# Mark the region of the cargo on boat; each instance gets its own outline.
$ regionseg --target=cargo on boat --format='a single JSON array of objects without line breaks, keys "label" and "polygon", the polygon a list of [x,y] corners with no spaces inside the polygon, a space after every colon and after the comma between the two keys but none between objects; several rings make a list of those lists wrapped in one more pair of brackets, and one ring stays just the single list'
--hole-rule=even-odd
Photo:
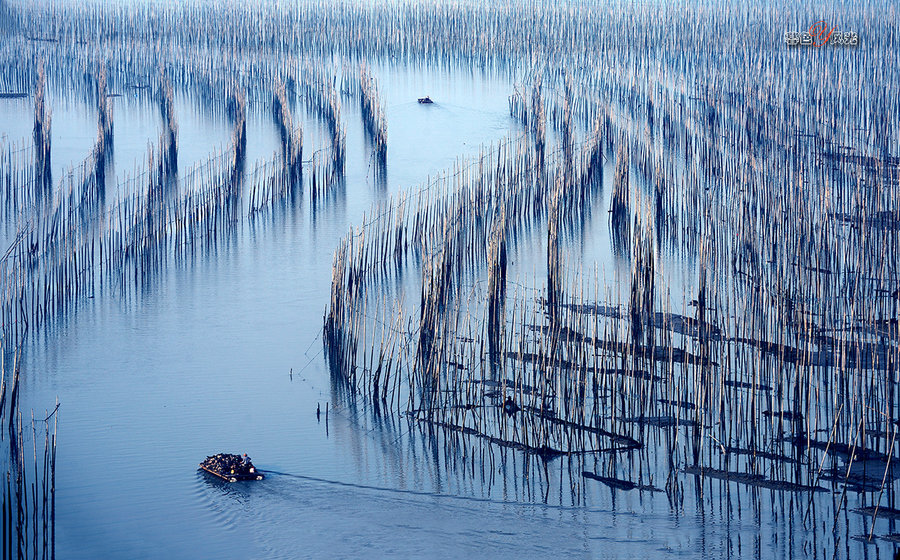
[{"label": "cargo on boat", "polygon": [[420,98],[418,98],[418,103],[423,104],[431,104],[433,103],[432,99],[428,96]]},{"label": "cargo on boat", "polygon": [[249,480],[262,480],[265,476],[258,472],[255,467],[249,459],[245,462],[241,455],[220,453],[212,456],[208,456],[204,461],[199,464],[200,468],[210,474],[228,482],[233,482]]}]

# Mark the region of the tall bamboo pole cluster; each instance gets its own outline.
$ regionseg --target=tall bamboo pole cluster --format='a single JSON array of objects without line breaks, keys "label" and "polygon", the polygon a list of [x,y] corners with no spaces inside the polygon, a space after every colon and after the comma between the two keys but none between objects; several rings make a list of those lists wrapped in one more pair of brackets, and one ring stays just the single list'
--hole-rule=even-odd
[{"label": "tall bamboo pole cluster", "polygon": [[45,418],[37,419],[31,414],[30,424],[19,409],[21,382],[19,371],[19,356],[17,351],[12,368],[3,367],[3,379],[0,383],[0,420],[5,427],[8,446],[0,462],[5,468],[5,482],[2,486],[2,500],[0,504],[2,511],[2,532],[0,536],[0,549],[5,558],[55,558],[56,468],[56,444],[59,402],[53,411],[48,411]]},{"label": "tall bamboo pole cluster", "polygon": [[614,247],[623,252],[627,252],[631,233],[631,218],[630,209],[631,187],[629,182],[630,162],[627,145],[620,145],[616,154],[615,172],[612,198],[610,204],[610,228],[613,233]]},{"label": "tall bamboo pole cluster", "polygon": [[35,186],[41,193],[49,192],[52,186],[51,153],[51,112],[46,105],[46,79],[43,64],[37,70],[37,80],[35,88],[34,123],[33,131],[35,163],[35,173],[37,180]]},{"label": "tall bamboo pole cluster", "polygon": [[[376,208],[364,227],[347,238],[336,252],[330,305],[324,319],[324,342],[334,375],[368,391],[373,391],[368,370],[378,370],[380,379],[390,387],[398,384],[385,380],[406,374],[399,368],[411,366],[396,359],[397,350],[381,349],[378,366],[370,364],[375,355],[359,345],[365,338],[365,311],[372,297],[376,298],[375,308],[391,314],[396,305],[378,301],[376,287],[402,273],[411,260],[422,263],[421,298],[415,363],[428,368],[440,367],[441,360],[432,358],[432,348],[454,332],[453,324],[440,320],[450,311],[449,297],[481,262],[495,261],[494,274],[502,278],[507,241],[530,229],[538,220],[545,219],[551,204],[559,218],[556,223],[563,224],[584,215],[577,207],[596,183],[592,174],[600,173],[593,156],[601,138],[591,137],[582,150],[587,156],[575,159],[574,178],[566,180],[568,193],[562,193],[562,187],[548,189],[526,140],[505,143],[483,154],[471,164],[458,166],[446,175],[416,192],[403,194]],[[433,390],[422,390],[438,377],[436,369],[424,374],[410,372],[406,392],[409,406],[419,398],[431,399]],[[493,301],[499,308],[501,288],[495,283]],[[403,399],[381,391],[382,398],[400,403]],[[405,337],[385,337],[405,345],[409,335]],[[385,363],[391,363],[394,371],[384,371]],[[563,169],[555,180],[563,183]],[[492,231],[494,242],[486,243]]]},{"label": "tall bamboo pole cluster", "polygon": [[387,124],[383,105],[380,101],[377,82],[366,66],[360,65],[358,78],[360,107],[365,131],[374,151],[376,164],[382,169],[386,167],[387,151]]},{"label": "tall bamboo pole cluster", "polygon": [[[98,143],[104,162],[107,157],[106,150],[111,149],[113,138],[114,127],[113,120],[113,107],[107,87],[106,71],[102,67],[96,76],[97,86],[98,125],[98,138],[103,141]],[[104,163],[99,165],[103,167]]]},{"label": "tall bamboo pole cluster", "polygon": [[504,349],[503,344],[505,324],[505,312],[508,264],[505,222],[501,219],[506,213],[503,207],[495,215],[495,221],[488,244],[488,250],[487,325],[488,357],[492,365],[502,364]]},{"label": "tall bamboo pole cluster", "polygon": [[82,180],[78,193],[72,192],[69,197],[76,196],[80,197],[79,205],[83,206],[80,213],[85,217],[89,215],[92,209],[104,203],[106,191],[106,181],[112,157],[113,143],[113,108],[107,90],[105,73],[102,69],[95,75],[95,96],[98,114],[97,139],[88,158],[81,163],[80,176]]},{"label": "tall bamboo pole cluster", "polygon": [[330,139],[330,158],[331,174],[343,177],[346,154],[345,133],[341,119],[341,104],[339,92],[334,85],[335,77],[326,73],[322,68],[308,66],[302,74],[301,88],[308,108],[314,113],[327,129]]},{"label": "tall bamboo pole cluster", "polygon": [[[22,206],[17,232],[0,264],[2,330],[4,341],[18,341],[41,325],[74,309],[84,297],[108,290],[123,295],[134,294],[171,260],[186,260],[236,234],[245,213],[243,184],[246,147],[246,108],[242,94],[237,89],[232,95],[230,111],[234,122],[231,147],[177,179],[168,174],[169,164],[157,165],[154,159],[158,153],[165,154],[173,143],[174,112],[169,111],[159,145],[149,151],[146,167],[125,180],[118,189],[125,194],[109,205],[99,204],[102,195],[105,172],[97,163],[111,147],[105,133],[110,116],[105,110],[98,117],[99,138],[89,157],[62,180],[54,196],[53,204]],[[251,193],[259,193],[263,184],[273,184],[280,180],[281,165],[275,167],[274,163],[259,168],[252,178]],[[176,179],[181,188],[172,190],[172,182]],[[165,105],[172,108],[171,94]],[[163,157],[173,161],[177,154]]]},{"label": "tall bamboo pole cluster", "polygon": [[178,164],[178,126],[175,111],[175,102],[174,89],[165,75],[161,73],[158,96],[160,111],[165,127],[159,142],[158,166],[157,171],[158,181],[163,187],[177,184]]},{"label": "tall bamboo pole cluster", "polygon": [[543,97],[543,72],[537,72],[529,96],[524,88],[516,88],[514,92],[509,98],[509,104],[510,116],[518,120],[529,133],[532,139],[536,156],[542,165],[546,143],[546,120],[545,105]]},{"label": "tall bamboo pole cluster", "polygon": [[[663,70],[632,59],[612,67],[544,78],[543,88],[559,87],[560,95],[548,97],[560,137],[534,221],[547,221],[547,275],[524,279],[532,287],[505,301],[505,318],[498,323],[498,263],[495,233],[475,216],[500,206],[470,201],[471,210],[452,203],[471,188],[465,180],[449,186],[448,202],[434,202],[446,219],[436,221],[422,241],[407,239],[395,216],[410,209],[409,198],[396,198],[391,209],[380,207],[345,243],[353,248],[336,261],[326,343],[335,375],[351,372],[357,390],[400,405],[422,421],[488,447],[514,448],[539,456],[580,456],[586,479],[620,489],[657,489],[680,497],[684,473],[705,484],[772,489],[786,496],[807,493],[812,500],[830,485],[856,495],[860,504],[883,496],[882,505],[894,505],[896,392],[898,275],[891,256],[897,242],[898,160],[875,135],[835,134],[834,125],[851,131],[853,122],[868,124],[874,109],[852,110],[840,120],[843,101],[815,98],[803,110],[789,101],[791,84],[764,82],[766,60],[757,68],[724,68],[713,82],[683,64]],[[588,270],[571,270],[562,256],[559,218],[569,214],[553,209],[554,200],[593,201],[597,190],[577,195],[578,180],[566,179],[567,143],[580,125],[598,140],[582,150],[581,163],[615,159],[610,200],[610,238],[619,257],[631,262],[627,273],[585,282]],[[392,278],[410,278],[404,254],[412,249],[422,273],[419,301],[396,297]],[[473,264],[447,268],[447,262],[467,261],[470,231],[483,244]],[[756,79],[767,85],[755,94],[723,90],[722,84],[753,84]],[[512,96],[511,113],[524,123],[534,121],[522,99]],[[535,232],[509,227],[508,238],[534,239]],[[789,61],[816,70],[822,61]],[[519,281],[507,280],[506,293],[516,291]],[[505,360],[496,361],[497,348],[507,348]],[[893,139],[897,131],[874,124]],[[353,284],[352,308],[344,293]],[[402,398],[383,393],[393,385]],[[515,185],[516,174],[499,179]],[[710,60],[697,53],[702,69]],[[377,370],[381,389],[371,383]]]},{"label": "tall bamboo pole cluster", "polygon": [[[236,53],[277,51],[329,56],[337,51],[348,54],[363,52],[381,57],[437,61],[463,59],[468,63],[489,67],[521,60],[558,60],[581,57],[578,62],[588,61],[596,53],[640,48],[654,52],[668,52],[673,43],[693,46],[688,52],[671,55],[689,58],[724,36],[730,37],[753,25],[746,18],[736,17],[730,7],[718,6],[715,15],[698,7],[647,4],[636,6],[603,3],[537,2],[484,6],[466,2],[449,5],[387,4],[368,6],[345,3],[310,2],[298,5],[272,1],[252,6],[238,4],[184,3],[151,10],[128,7],[109,9],[97,4],[59,5],[49,11],[41,5],[27,6],[17,15],[29,38],[74,45],[90,36],[125,43],[129,41],[174,43],[199,48],[214,48]],[[881,46],[894,40],[888,23],[878,19],[879,3],[859,2],[860,24],[872,31],[872,44]],[[771,13],[751,12],[749,16],[760,22],[772,19],[803,21],[817,14],[813,6],[790,4]],[[748,52],[771,45],[772,37],[761,32],[745,37]],[[682,29],[698,20],[705,25],[693,26],[689,42]],[[616,29],[618,33],[600,33]]]},{"label": "tall bamboo pole cluster", "polygon": [[542,81],[539,73],[532,88],[530,113],[533,117],[530,124],[530,132],[533,139],[535,152],[540,164],[543,165],[543,160],[545,152],[546,140],[546,122],[545,107],[542,96]]},{"label": "tall bamboo pole cluster", "polygon": [[247,133],[246,119],[247,105],[245,93],[238,85],[232,84],[226,105],[226,111],[233,125],[231,141],[233,158],[232,174],[228,181],[231,193],[231,197],[239,200],[246,161]]},{"label": "tall bamboo pole cluster", "polygon": [[302,156],[303,152],[302,141],[302,124],[295,127],[285,87],[283,82],[278,82],[275,87],[274,107],[276,124],[281,138],[282,154],[285,178],[292,183],[299,183],[301,179]]},{"label": "tall bamboo pole cluster", "polygon": [[38,193],[35,188],[21,188],[21,185],[36,185],[37,168],[35,164],[34,145],[29,141],[20,146],[16,144],[6,144],[0,141],[0,197],[2,203],[3,215],[5,225],[15,221],[16,216],[35,205],[38,200]]}]

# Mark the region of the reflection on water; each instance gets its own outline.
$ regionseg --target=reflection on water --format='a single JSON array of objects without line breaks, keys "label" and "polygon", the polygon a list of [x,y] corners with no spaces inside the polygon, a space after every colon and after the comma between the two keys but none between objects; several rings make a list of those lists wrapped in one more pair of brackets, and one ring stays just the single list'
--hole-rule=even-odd
[{"label": "reflection on water", "polygon": [[[328,437],[324,423],[315,423],[315,405],[332,399],[318,341],[322,301],[327,298],[331,257],[336,240],[379,197],[364,161],[351,148],[346,171],[346,194],[317,212],[314,223],[302,203],[286,213],[272,213],[249,225],[232,243],[212,249],[189,267],[169,267],[137,298],[96,297],[79,303],[78,310],[55,322],[31,342],[26,354],[31,404],[57,394],[65,404],[58,479],[57,545],[69,557],[91,557],[106,549],[140,556],[141,543],[160,542],[172,556],[185,556],[198,547],[208,551],[265,550],[264,556],[292,557],[297,535],[286,528],[303,524],[305,537],[322,533],[322,524],[309,526],[309,512],[292,500],[301,490],[294,479],[274,477],[255,487],[224,484],[194,473],[197,462],[211,452],[246,450],[268,468],[351,481],[403,487],[408,475],[397,457],[389,473],[375,468],[392,449],[385,439],[376,449],[348,447],[347,437],[364,442],[373,435],[339,419],[346,413],[330,404]],[[384,67],[383,90],[391,126],[388,167],[390,190],[423,181],[481,143],[504,135],[514,126],[506,114],[507,79],[501,75],[474,86],[447,71]],[[194,126],[204,118],[188,105],[178,104],[179,120],[180,168],[188,167],[228,138]],[[125,155],[143,156],[133,147],[152,139],[158,129],[118,126],[114,138],[117,174],[129,173]],[[250,111],[247,144],[258,157],[266,157],[266,146],[277,146],[275,132],[264,116]],[[447,105],[423,131],[421,107],[405,100],[425,84]],[[156,117],[156,106],[116,99],[117,112]],[[363,133],[351,106],[345,109],[350,147]],[[263,520],[254,516],[261,500],[271,501]],[[86,477],[100,460],[104,466],[103,478]],[[254,539],[251,535],[276,533],[286,531],[281,538]],[[54,155],[54,161],[81,158],[74,153]],[[316,144],[315,126],[309,126],[307,144]],[[317,501],[327,500],[332,491],[320,490]],[[361,499],[347,493],[344,507]],[[414,506],[408,517],[420,516],[422,506]],[[57,124],[54,135],[66,135],[66,129]],[[28,120],[27,105],[19,119]]]},{"label": "reflection on water", "polygon": [[[893,474],[877,451],[856,460],[845,421],[838,440],[829,439],[830,422],[782,406],[803,401],[817,414],[844,410],[819,394],[854,395],[823,385],[800,395],[800,373],[833,364],[833,352],[804,363],[799,347],[842,343],[803,311],[830,300],[838,311],[849,305],[842,292],[866,283],[847,271],[830,299],[796,285],[765,284],[815,259],[803,279],[835,274],[826,258],[778,246],[780,239],[830,239],[815,224],[872,227],[892,241],[891,205],[868,191],[827,190],[830,208],[888,208],[864,217],[808,207],[808,201],[784,196],[776,241],[758,239],[768,192],[750,189],[781,165],[831,182],[816,142],[790,147],[774,140],[783,124],[801,119],[791,100],[712,89],[679,59],[604,56],[606,35],[573,31],[587,51],[559,43],[505,11],[425,12],[456,52],[422,34],[371,36],[360,7],[332,15],[371,40],[353,62],[310,49],[310,60],[281,55],[278,37],[317,47],[337,34],[272,33],[290,21],[234,37],[231,52],[196,44],[191,21],[156,20],[167,41],[126,45],[126,54],[102,51],[103,67],[74,40],[56,42],[40,18],[29,36],[13,33],[0,49],[0,84],[31,83],[33,58],[47,59],[47,103],[52,109],[51,192],[4,189],[2,237],[13,248],[4,262],[3,330],[17,334],[31,321],[22,352],[23,408],[43,409],[58,395],[63,404],[56,478],[56,545],[61,557],[428,557],[572,557],[881,555],[893,545],[850,538],[894,534],[897,515],[872,522],[867,505],[894,505]],[[880,315],[853,332],[857,372],[883,371],[897,325]],[[363,58],[375,81],[387,129],[386,166],[380,167],[364,108],[351,83]],[[200,459],[217,452],[249,453],[268,477],[262,482],[228,484],[197,470]],[[3,143],[32,143],[34,99],[1,98]],[[109,79],[115,126],[111,147],[97,143],[97,86]],[[95,193],[90,160],[95,145],[110,151],[104,192]],[[765,446],[726,448],[713,428],[765,437]],[[302,178],[286,182],[288,139],[303,145]],[[29,187],[30,154],[0,163]],[[280,91],[298,126],[286,134],[273,107]],[[855,392],[887,392],[881,378],[853,378]],[[866,400],[852,400],[875,427],[890,423]],[[721,162],[731,143],[748,148],[735,167]],[[331,330],[321,326],[341,301],[355,297]],[[868,176],[893,186],[889,157]],[[489,33],[514,24],[513,39],[486,43]],[[558,68],[544,64],[539,42],[554,46]],[[884,450],[888,431],[861,436]],[[448,351],[415,353],[440,338]],[[818,464],[808,459],[825,446],[833,458]],[[765,120],[741,107],[775,107]],[[718,390],[719,420],[705,387]],[[582,343],[581,354],[559,350],[573,341]],[[509,370],[530,374],[504,384]],[[79,19],[81,12],[62,10],[57,17]],[[177,127],[177,144],[160,133]],[[469,24],[483,32],[460,39]],[[13,242],[33,227],[27,244]]]}]

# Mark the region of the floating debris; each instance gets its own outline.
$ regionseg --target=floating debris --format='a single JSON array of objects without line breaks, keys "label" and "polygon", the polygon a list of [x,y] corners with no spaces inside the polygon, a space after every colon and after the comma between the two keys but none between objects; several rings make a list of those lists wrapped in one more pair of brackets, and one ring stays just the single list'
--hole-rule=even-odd
[{"label": "floating debris", "polygon": [[852,512],[873,517],[874,518],[879,517],[885,519],[900,519],[900,509],[890,508],[892,507],[870,506],[860,507],[862,508],[851,509]]},{"label": "floating debris", "polygon": [[614,489],[628,491],[633,490],[659,492],[663,492],[663,490],[656,488],[651,485],[640,485],[630,481],[607,477],[601,476],[589,471],[583,471],[582,474],[583,477],[601,482]]},{"label": "floating debris", "polygon": [[696,467],[685,467],[682,472],[689,474],[743,484],[757,487],[786,492],[825,492],[827,489],[814,485],[807,485],[786,481],[771,480],[762,475],[750,473],[736,472],[710,468]]}]

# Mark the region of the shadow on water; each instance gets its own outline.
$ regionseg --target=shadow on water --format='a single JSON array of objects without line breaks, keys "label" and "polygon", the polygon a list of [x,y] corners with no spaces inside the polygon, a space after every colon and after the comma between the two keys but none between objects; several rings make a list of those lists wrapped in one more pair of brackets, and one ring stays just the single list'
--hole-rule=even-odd
[{"label": "shadow on water", "polygon": [[[174,503],[193,482],[223,511],[236,509],[266,531],[263,497],[304,495],[325,518],[259,544],[265,554],[282,557],[296,536],[354,540],[338,510],[355,504],[375,529],[340,551],[391,546],[378,532],[392,523],[366,501],[402,508],[397,526],[427,537],[404,552],[440,540],[440,512],[466,510],[458,528],[463,554],[484,545],[478,525],[498,509],[532,530],[518,510],[592,515],[559,533],[580,543],[624,538],[614,525],[627,515],[641,554],[656,545],[731,555],[858,555],[858,535],[893,544],[895,534],[898,340],[898,194],[896,41],[884,3],[854,2],[850,9],[867,34],[859,49],[803,49],[772,42],[771,32],[819,17],[811,6],[790,3],[759,13],[732,6],[641,5],[626,11],[600,4],[408,5],[167,5],[157,9],[4,2],[0,7],[0,102],[20,114],[25,144],[0,151],[0,211],[9,248],[0,262],[0,332],[4,349],[49,340],[50,328],[71,344],[58,365],[37,355],[32,390],[46,392],[45,380],[87,398],[75,404],[72,457],[77,462],[100,441],[124,464],[137,440],[156,445],[165,433],[170,453],[191,455],[214,438],[257,441],[284,464],[265,485],[246,486],[174,475],[159,491]],[[20,381],[15,367],[5,411],[10,459],[4,499],[4,554],[28,555],[53,544],[55,436],[46,422],[42,460],[18,412]],[[132,503],[128,474],[116,473],[91,488],[104,498],[96,517],[153,535],[179,508]],[[96,346],[86,373],[70,371],[91,332],[63,332],[98,294],[129,303],[135,321]],[[324,362],[308,359],[320,391],[285,389],[283,374],[321,325]],[[112,108],[123,97],[158,125],[144,154],[145,131],[133,131]],[[189,287],[172,274],[223,260],[236,266]],[[70,471],[66,522],[76,527],[87,494]],[[152,333],[141,332],[145,300],[171,313]],[[122,137],[141,144],[137,160],[111,169]],[[328,393],[324,426],[295,411]],[[242,427],[215,422],[245,406],[259,409]],[[160,518],[141,526],[121,521],[141,506]],[[820,91],[820,75],[836,76],[841,87],[797,98],[796,91]],[[284,498],[278,528],[285,529],[301,511]],[[81,162],[55,177],[61,152]],[[170,330],[197,333],[185,343],[167,337]],[[434,501],[444,504],[432,518],[422,518]],[[519,531],[490,529],[512,541]],[[143,406],[125,410],[137,391]],[[78,108],[54,114],[54,103]],[[412,101],[427,92],[436,103]]]}]

